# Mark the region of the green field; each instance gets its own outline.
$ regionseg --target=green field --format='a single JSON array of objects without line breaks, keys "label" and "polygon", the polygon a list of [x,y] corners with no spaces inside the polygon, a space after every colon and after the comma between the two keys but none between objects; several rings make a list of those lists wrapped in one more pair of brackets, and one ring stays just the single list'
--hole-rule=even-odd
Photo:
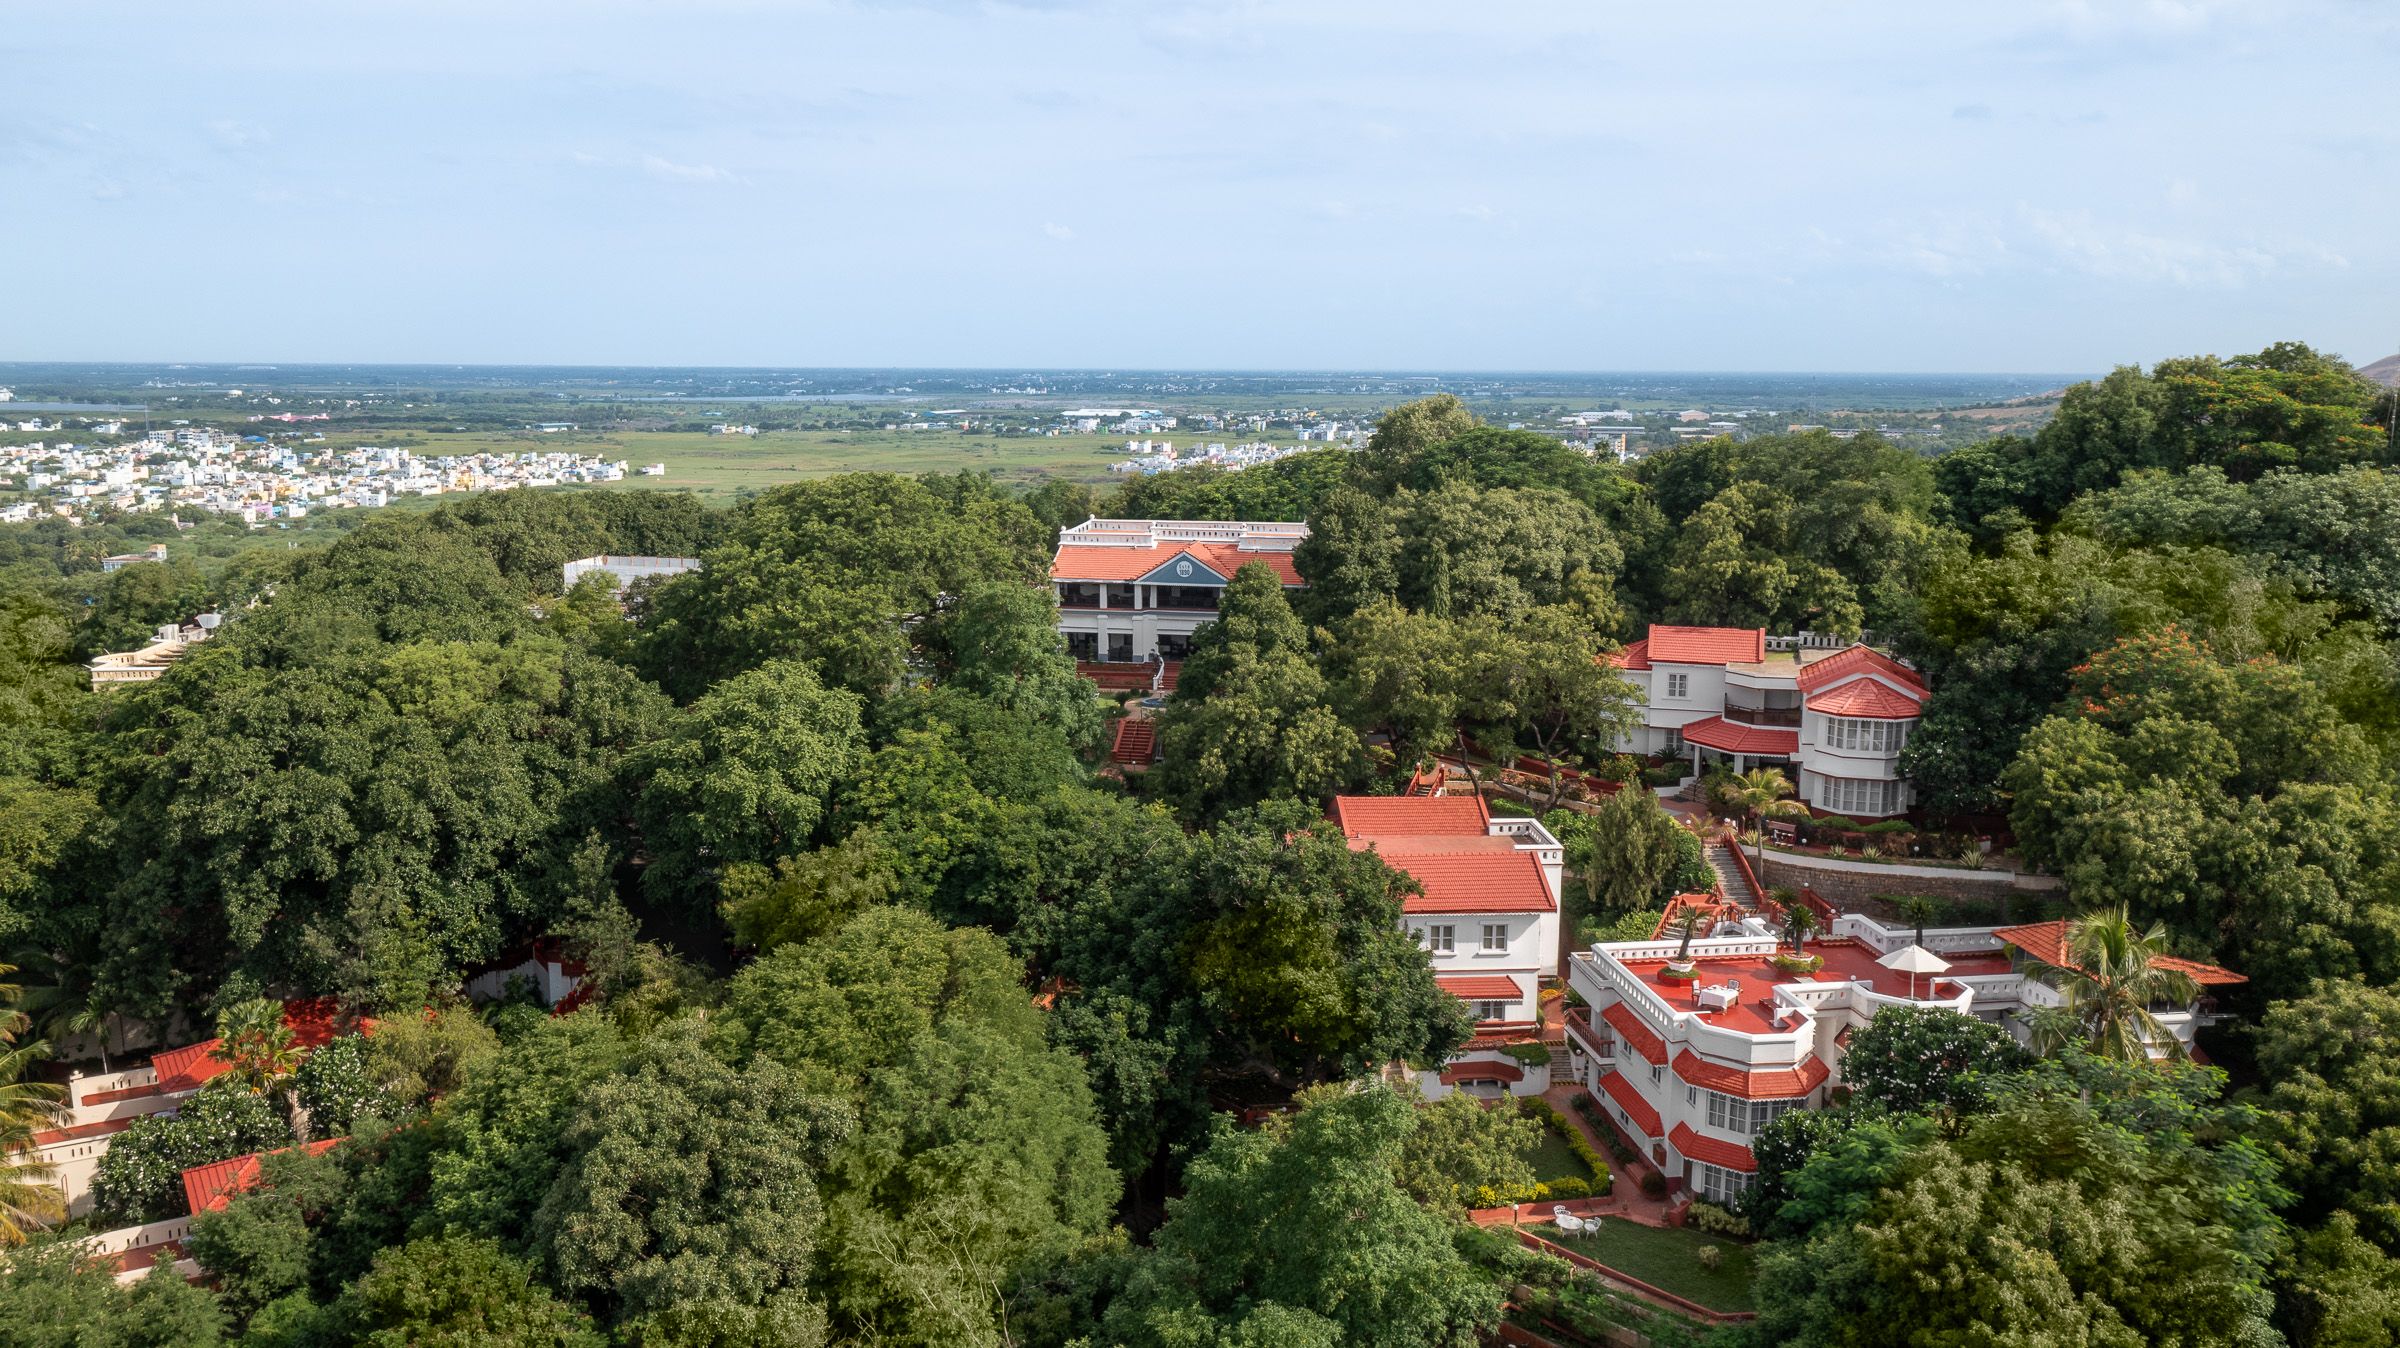
[{"label": "green field", "polygon": [[[1740,1242],[1687,1229],[1651,1227],[1620,1218],[1603,1218],[1598,1234],[1570,1236],[1546,1230],[1540,1234],[1563,1247],[1668,1292],[1717,1311],[1735,1312],[1755,1309],[1751,1286],[1754,1271],[1753,1248]],[[1722,1260],[1714,1272],[1701,1266],[1696,1252],[1705,1245],[1717,1247]]]},{"label": "green field", "polygon": [[[636,469],[618,487],[688,490],[720,503],[783,483],[851,471],[883,471],[907,474],[990,471],[1013,483],[1050,475],[1091,482],[1109,481],[1108,464],[1124,459],[1125,435],[1002,435],[957,432],[781,431],[748,436],[643,431],[545,434],[415,431],[342,435],[341,442],[407,446],[420,456],[557,450],[625,459]],[[1235,442],[1276,438],[1232,433],[1169,433],[1159,436],[1182,447],[1205,441]],[[638,468],[653,462],[666,465],[663,477],[639,476]]]}]

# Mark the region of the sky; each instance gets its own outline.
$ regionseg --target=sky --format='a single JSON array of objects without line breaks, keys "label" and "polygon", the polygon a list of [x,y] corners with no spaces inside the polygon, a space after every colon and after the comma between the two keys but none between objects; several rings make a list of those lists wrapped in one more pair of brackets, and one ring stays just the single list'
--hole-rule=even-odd
[{"label": "sky", "polygon": [[0,359],[1437,370],[2079,371],[2298,338],[2363,363],[2400,349],[2400,5],[2377,0],[2010,0],[2003,4],[1361,0],[826,3],[723,0],[394,0],[341,4],[79,2],[9,7],[0,57]]}]

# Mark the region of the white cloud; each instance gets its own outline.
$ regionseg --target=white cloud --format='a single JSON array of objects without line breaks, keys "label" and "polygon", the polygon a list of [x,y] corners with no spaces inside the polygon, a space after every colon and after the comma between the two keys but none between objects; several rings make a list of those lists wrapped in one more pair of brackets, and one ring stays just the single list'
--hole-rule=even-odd
[{"label": "white cloud", "polygon": [[246,149],[264,145],[272,140],[272,134],[265,128],[231,119],[215,119],[205,125],[208,133],[221,147],[229,149]]},{"label": "white cloud", "polygon": [[736,174],[715,165],[678,163],[653,154],[642,156],[638,166],[652,177],[670,181],[701,183],[738,183],[742,181]]},{"label": "white cloud", "polygon": [[[2230,244],[2153,233],[2146,230],[2097,222],[2086,212],[2051,212],[2028,207],[2022,213],[2026,228],[2052,261],[2072,270],[2103,279],[2160,282],[2186,288],[2236,288],[2281,270],[2290,259],[2255,243]],[[2338,255],[2320,254],[2312,260],[2339,262]]]},{"label": "white cloud", "polygon": [[1063,242],[1073,240],[1076,236],[1075,231],[1068,226],[1054,222],[1045,222],[1042,227],[1042,232],[1050,238]]}]

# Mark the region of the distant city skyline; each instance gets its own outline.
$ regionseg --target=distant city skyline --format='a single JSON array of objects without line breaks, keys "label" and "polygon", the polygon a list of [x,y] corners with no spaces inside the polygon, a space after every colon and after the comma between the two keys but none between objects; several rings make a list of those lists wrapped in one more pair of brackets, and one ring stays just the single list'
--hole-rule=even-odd
[{"label": "distant city skyline", "polygon": [[404,0],[360,10],[239,1],[207,7],[101,2],[19,10],[0,34],[0,361],[395,363],[1078,370],[1999,372],[2092,369],[2299,338],[2363,364],[2400,349],[2400,86],[2385,68],[2400,42],[2396,7],[2318,0],[2266,8],[2202,0],[2093,0],[2001,6],[1470,7],[1366,0],[850,3]]}]

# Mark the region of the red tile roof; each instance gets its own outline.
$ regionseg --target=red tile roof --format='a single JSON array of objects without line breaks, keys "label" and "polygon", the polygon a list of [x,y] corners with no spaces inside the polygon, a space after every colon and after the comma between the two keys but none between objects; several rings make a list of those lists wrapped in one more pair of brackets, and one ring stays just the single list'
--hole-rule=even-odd
[{"label": "red tile roof", "polygon": [[1464,1082],[1479,1081],[1520,1082],[1524,1075],[1521,1068],[1512,1063],[1485,1060],[1451,1064],[1441,1069],[1440,1078],[1443,1084],[1455,1086]]},{"label": "red tile roof", "polygon": [[1402,911],[1409,914],[1476,914],[1555,912],[1556,904],[1540,864],[1531,854],[1477,850],[1452,853],[1419,852],[1404,846],[1400,851],[1383,857],[1389,865],[1415,878],[1424,893],[1405,898]]},{"label": "red tile roof", "polygon": [[[2067,921],[2061,919],[2045,923],[2001,928],[1995,931],[1995,936],[2039,961],[2064,967],[2069,964],[2065,944]],[[2248,982],[2246,976],[2216,966],[2175,957],[2162,956],[2153,959],[2153,968],[2183,973],[2202,986],[2232,985]]]},{"label": "red tile roof", "polygon": [[[213,1039],[200,1043],[166,1050],[154,1055],[151,1061],[159,1094],[178,1094],[195,1090],[226,1070],[230,1065],[209,1056],[222,1040]],[[344,1031],[340,1006],[334,997],[286,1000],[284,1024],[292,1033],[295,1045],[304,1051],[324,1045]],[[372,1031],[372,1019],[361,1019],[356,1024],[362,1032]]]},{"label": "red tile roof", "polygon": [[1809,692],[1855,674],[1872,672],[1884,676],[1922,697],[1927,691],[1921,676],[1883,653],[1860,642],[1824,659],[1804,664],[1797,674],[1796,682],[1803,692]]},{"label": "red tile roof", "polygon": [[1778,1099],[1806,1096],[1829,1078],[1830,1070],[1823,1061],[1813,1056],[1803,1059],[1795,1068],[1750,1071],[1709,1062],[1687,1049],[1678,1053],[1672,1066],[1676,1075],[1690,1084],[1747,1099]]},{"label": "red tile roof", "polygon": [[1648,638],[1630,643],[1623,650],[1607,658],[1614,664],[1625,669],[1635,671],[1645,671],[1652,668]]},{"label": "red tile roof", "polygon": [[1677,1123],[1667,1139],[1681,1155],[1689,1159],[1747,1173],[1756,1171],[1756,1162],[1750,1150],[1741,1145],[1704,1136],[1685,1123]]},{"label": "red tile roof", "polygon": [[1067,543],[1057,548],[1051,572],[1053,580],[1131,582],[1186,554],[1230,580],[1241,566],[1254,563],[1268,566],[1287,587],[1303,584],[1289,551],[1244,551],[1232,543],[1164,543],[1145,548]]},{"label": "red tile roof", "polygon": [[1762,728],[1731,722],[1720,716],[1712,716],[1684,725],[1681,734],[1686,741],[1731,753],[1787,757],[1797,752],[1799,735],[1796,730]]},{"label": "red tile roof", "polygon": [[1644,1099],[1635,1085],[1619,1071],[1610,1070],[1601,1077],[1600,1082],[1603,1091],[1622,1108],[1645,1137],[1656,1138],[1661,1135],[1661,1121],[1657,1110]]},{"label": "red tile roof", "polygon": [[[295,1148],[285,1148],[271,1152],[250,1154],[195,1167],[181,1173],[190,1213],[195,1216],[227,1207],[231,1198],[249,1190],[257,1181],[263,1156],[285,1154]],[[304,1147],[309,1155],[320,1155],[344,1139],[334,1138],[308,1143]]]},{"label": "red tile roof", "polygon": [[1501,974],[1436,974],[1436,983],[1442,990],[1465,1001],[1487,1000],[1520,1001],[1526,997],[1523,988],[1512,976]]},{"label": "red tile roof", "polygon": [[1763,661],[1766,653],[1764,628],[1693,627],[1652,624],[1646,639],[1648,658],[1653,662],[1716,665]]},{"label": "red tile roof", "polygon": [[141,1116],[136,1115],[98,1121],[38,1131],[32,1135],[32,1146],[46,1147],[65,1142],[84,1140],[92,1137],[109,1135],[126,1130]]},{"label": "red tile roof", "polygon": [[1806,699],[1806,710],[1852,718],[1898,720],[1915,718],[1923,714],[1919,699],[1869,677],[1858,677],[1820,694],[1809,695]]},{"label": "red tile roof", "polygon": [[1653,1064],[1662,1064],[1667,1061],[1664,1040],[1640,1021],[1623,1003],[1613,1003],[1601,1012],[1601,1019],[1616,1031],[1618,1038],[1642,1058]]},{"label": "red tile roof", "polygon": [[1488,835],[1489,811],[1478,794],[1413,797],[1335,796],[1331,816],[1348,838],[1394,836],[1449,836],[1480,837]]}]

